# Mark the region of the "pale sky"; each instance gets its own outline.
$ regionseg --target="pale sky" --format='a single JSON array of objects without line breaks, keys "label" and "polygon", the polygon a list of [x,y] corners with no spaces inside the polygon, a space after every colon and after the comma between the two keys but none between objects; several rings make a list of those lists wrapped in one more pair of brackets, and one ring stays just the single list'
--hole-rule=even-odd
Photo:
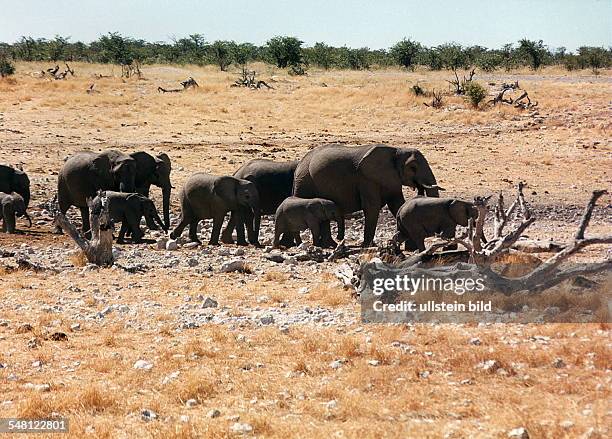
[{"label": "pale sky", "polygon": [[524,38],[542,40],[552,48],[564,46],[571,50],[583,45],[612,46],[612,0],[369,0],[173,0],[0,0],[0,41],[13,42],[23,35],[50,38],[58,34],[89,42],[110,31],[150,41],[168,41],[173,37],[183,37],[193,33],[203,34],[208,41],[223,39],[259,44],[276,35],[294,35],[309,45],[322,41],[332,45],[346,45],[354,47],[387,48],[405,36],[430,46],[452,41],[467,45],[479,44],[491,48]]}]

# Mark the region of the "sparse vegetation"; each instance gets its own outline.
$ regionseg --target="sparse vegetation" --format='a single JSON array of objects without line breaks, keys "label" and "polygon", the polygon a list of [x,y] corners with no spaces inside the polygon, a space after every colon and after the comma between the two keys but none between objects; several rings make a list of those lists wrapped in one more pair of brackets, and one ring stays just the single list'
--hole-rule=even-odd
[{"label": "sparse vegetation", "polygon": [[474,108],[478,108],[481,102],[486,98],[488,93],[486,88],[478,82],[474,81],[470,81],[464,84],[464,92],[469,101]]},{"label": "sparse vegetation", "polygon": [[0,55],[0,77],[4,78],[14,74],[15,72],[15,68],[12,62],[10,62],[6,56]]}]

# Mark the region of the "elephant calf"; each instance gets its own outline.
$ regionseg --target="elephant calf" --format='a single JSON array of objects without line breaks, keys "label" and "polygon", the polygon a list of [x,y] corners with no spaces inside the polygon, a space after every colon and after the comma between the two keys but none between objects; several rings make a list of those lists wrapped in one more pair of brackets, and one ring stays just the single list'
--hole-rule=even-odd
[{"label": "elephant calf", "polygon": [[[241,212],[248,208],[252,213],[252,217],[259,217],[259,195],[255,185],[250,181],[228,176],[216,176],[200,172],[190,176],[183,186],[181,193],[181,221],[170,235],[172,239],[177,239],[188,224],[190,241],[200,242],[197,235],[197,227],[200,220],[213,218],[213,227],[209,243],[211,245],[219,245],[219,237],[224,218],[228,212],[232,212],[238,220],[238,243],[246,245]],[[247,227],[250,235],[253,233],[253,226]],[[249,241],[254,242],[254,237],[249,235]]]},{"label": "elephant calf", "polygon": [[440,198],[416,197],[404,203],[399,210],[396,217],[398,232],[394,239],[397,244],[406,243],[406,250],[415,251],[413,250],[425,251],[424,239],[439,234],[443,237],[449,239],[455,237],[456,225],[467,226],[470,218],[477,219],[478,212],[473,203],[450,198]]},{"label": "elephant calf", "polygon": [[[275,230],[274,247],[284,246],[289,247],[295,244],[298,245],[302,242],[300,236],[300,231],[310,229],[313,239],[313,245],[321,247],[335,247],[335,243],[331,237],[330,222],[332,220],[338,222],[341,217],[339,210],[335,203],[329,200],[318,198],[305,199],[296,197],[289,197],[282,202],[276,211],[275,218]],[[281,241],[281,234],[283,237]]]},{"label": "elephant calf", "polygon": [[16,217],[25,217],[29,222],[29,228],[32,224],[32,221],[26,211],[26,205],[22,196],[14,192],[9,194],[0,191],[0,218],[3,222],[2,229],[3,232],[14,234],[16,230]]},{"label": "elephant calf", "polygon": [[121,222],[121,227],[117,243],[124,243],[124,239],[127,232],[130,232],[134,243],[140,243],[144,234],[140,227],[141,220],[144,215],[148,227],[153,230],[158,229],[158,225],[167,232],[167,228],[162,221],[158,213],[152,200],[144,196],[137,193],[127,193],[110,191],[106,191],[104,195],[108,198],[109,211],[112,221]]}]

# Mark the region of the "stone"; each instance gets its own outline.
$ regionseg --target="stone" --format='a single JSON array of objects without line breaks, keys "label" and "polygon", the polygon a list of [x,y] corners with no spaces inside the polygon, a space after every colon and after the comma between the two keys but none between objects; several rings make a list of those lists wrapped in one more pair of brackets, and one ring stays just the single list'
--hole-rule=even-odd
[{"label": "stone", "polygon": [[573,421],[569,420],[566,420],[559,423],[559,426],[564,429],[570,429],[575,425]]},{"label": "stone", "polygon": [[309,292],[310,291],[308,287],[301,287],[298,291],[298,293],[303,295],[304,294],[308,294]]},{"label": "stone", "polygon": [[335,370],[339,369],[342,367],[343,363],[343,361],[341,360],[333,360],[329,365],[329,367]]},{"label": "stone", "polygon": [[197,247],[201,244],[197,242],[190,242],[183,245],[184,250],[185,249],[192,249]]},{"label": "stone", "polygon": [[278,251],[273,251],[269,253],[264,255],[265,259],[269,260],[276,263],[282,263],[285,259],[285,257]]},{"label": "stone", "polygon": [[180,375],[180,371],[176,371],[172,373],[163,378],[162,383],[162,385],[165,385],[176,379]]},{"label": "stone", "polygon": [[199,265],[199,261],[198,260],[194,258],[191,258],[187,260],[187,265],[190,267],[195,267]]},{"label": "stone", "polygon": [[243,435],[252,433],[253,429],[251,425],[247,423],[243,423],[235,422],[235,423],[231,425],[230,430],[231,433]]},{"label": "stone", "polygon": [[488,360],[478,364],[478,367],[482,369],[484,371],[492,373],[496,371],[501,367],[499,363],[495,360]]},{"label": "stone", "polygon": [[481,345],[481,340],[479,338],[475,337],[469,340],[469,343],[472,345],[478,346]]},{"label": "stone", "polygon": [[245,260],[241,259],[233,259],[233,260],[223,263],[220,268],[220,271],[225,273],[230,272],[236,272],[236,271],[244,273],[250,271],[249,267]]},{"label": "stone", "polygon": [[507,437],[511,439],[529,439],[530,437],[528,431],[523,427],[519,427],[514,429],[513,429],[508,432]]},{"label": "stone", "polygon": [[178,249],[178,244],[176,240],[168,240],[166,244],[166,250],[170,251],[174,251]]},{"label": "stone", "polygon": [[158,414],[155,412],[149,409],[143,409],[141,412],[141,419],[147,422],[150,421],[154,420],[158,418]]},{"label": "stone", "polygon": [[329,400],[325,405],[327,410],[332,410],[337,408],[338,404],[336,400]]},{"label": "stone", "polygon": [[260,323],[263,325],[269,325],[274,323],[274,317],[271,315],[267,315],[260,318]]},{"label": "stone", "polygon": [[192,408],[198,405],[198,401],[194,399],[190,399],[185,402],[186,407],[191,408]]},{"label": "stone", "polygon": [[75,323],[70,326],[71,331],[76,332],[81,330],[81,325],[79,323]]},{"label": "stone", "polygon": [[555,360],[553,362],[553,367],[558,368],[565,368],[566,366],[566,365],[562,358],[555,358]]},{"label": "stone", "polygon": [[153,364],[152,363],[145,360],[139,360],[135,362],[133,366],[134,369],[145,370],[150,370],[153,368]]},{"label": "stone", "polygon": [[190,417],[186,415],[181,415],[179,419],[180,421],[180,422],[184,423],[188,423],[190,421]]},{"label": "stone", "polygon": [[214,299],[210,297],[207,297],[204,301],[201,306],[201,308],[214,308],[218,307],[218,302]]},{"label": "stone", "polygon": [[160,250],[165,250],[167,245],[168,239],[167,237],[162,237],[158,239],[156,245],[157,243],[157,249]]},{"label": "stone", "polygon": [[380,363],[380,361],[378,360],[368,360],[368,365],[373,366],[378,366]]},{"label": "stone", "polygon": [[207,416],[209,418],[216,418],[220,416],[221,414],[221,412],[217,409],[210,409],[212,410],[208,411]]}]

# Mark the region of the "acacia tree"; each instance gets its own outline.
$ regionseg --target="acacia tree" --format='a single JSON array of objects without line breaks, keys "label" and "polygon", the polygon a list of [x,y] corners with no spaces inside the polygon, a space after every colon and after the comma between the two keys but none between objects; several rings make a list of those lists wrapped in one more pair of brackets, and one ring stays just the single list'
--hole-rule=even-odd
[{"label": "acacia tree", "polygon": [[518,51],[522,56],[522,57],[528,61],[530,66],[534,70],[538,70],[544,62],[545,58],[548,54],[548,51],[542,40],[536,41],[532,41],[527,39],[523,39],[519,41],[519,46]]},{"label": "acacia tree", "polygon": [[442,65],[444,68],[455,71],[462,68],[468,68],[470,64],[469,58],[461,45],[454,43],[447,43],[437,47],[437,51],[439,54]]},{"label": "acacia tree", "polygon": [[405,39],[395,44],[390,50],[390,54],[392,57],[399,65],[411,70],[414,70],[414,61],[417,56],[421,52],[422,48],[421,44],[410,39]]},{"label": "acacia tree", "polygon": [[66,60],[68,57],[68,50],[70,37],[64,37],[56,35],[53,40],[48,42],[48,54],[49,58],[54,62],[61,60]]},{"label": "acacia tree", "polygon": [[270,57],[279,68],[285,68],[289,66],[299,66],[303,63],[302,52],[302,41],[294,37],[278,36],[267,41],[266,47]]},{"label": "acacia tree", "polygon": [[334,60],[333,52],[334,48],[322,42],[318,42],[311,48],[307,49],[307,58],[310,63],[328,70],[332,65]]},{"label": "acacia tree", "polygon": [[228,66],[232,64],[232,43],[227,41],[215,41],[209,48],[210,53],[211,57],[215,63],[219,66],[221,71],[226,71]]},{"label": "acacia tree", "polygon": [[230,49],[232,53],[232,57],[235,63],[244,67],[247,63],[255,58],[257,54],[257,47],[250,43],[244,43],[238,44],[232,41]]}]

